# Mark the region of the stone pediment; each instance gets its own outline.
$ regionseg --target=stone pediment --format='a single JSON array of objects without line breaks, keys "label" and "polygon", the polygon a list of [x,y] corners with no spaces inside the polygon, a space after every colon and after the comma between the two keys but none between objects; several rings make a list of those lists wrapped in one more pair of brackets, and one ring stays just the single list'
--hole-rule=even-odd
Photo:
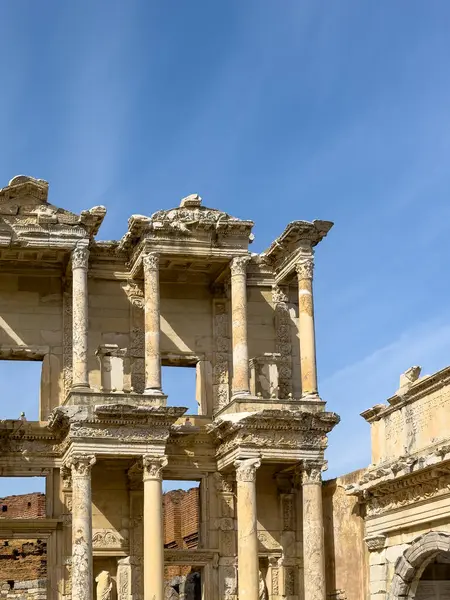
[{"label": "stone pediment", "polygon": [[240,248],[246,248],[253,239],[251,232],[253,225],[253,221],[239,219],[220,210],[203,206],[200,196],[194,194],[182,199],[179,207],[157,211],[150,217],[139,215],[133,215],[129,220],[128,231],[122,239],[121,245],[129,250],[143,239],[149,240],[152,244],[164,246],[167,241],[174,244],[193,246],[203,245],[207,247],[236,246]]},{"label": "stone pediment", "polygon": [[86,211],[82,211],[80,215],[48,203],[48,183],[41,179],[36,179],[28,176],[20,175],[13,178],[6,187],[0,189],[0,246],[21,245],[28,246],[65,246],[72,247],[76,241],[87,237],[91,238],[96,234],[106,213],[106,208],[99,206]]}]

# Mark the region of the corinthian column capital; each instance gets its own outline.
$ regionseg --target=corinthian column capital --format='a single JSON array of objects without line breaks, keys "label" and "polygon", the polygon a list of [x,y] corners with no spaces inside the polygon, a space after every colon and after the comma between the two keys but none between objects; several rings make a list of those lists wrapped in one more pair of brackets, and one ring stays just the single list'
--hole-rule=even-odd
[{"label": "corinthian column capital", "polygon": [[72,477],[89,477],[90,475],[92,466],[96,463],[96,459],[95,455],[91,454],[80,453],[72,454],[66,464],[71,469]]},{"label": "corinthian column capital", "polygon": [[155,252],[151,252],[144,255],[143,259],[143,263],[144,271],[155,270],[159,270],[159,254]]},{"label": "corinthian column capital", "polygon": [[81,243],[79,242],[76,246],[72,252],[72,269],[81,269],[88,270],[89,251],[88,247],[86,243]]},{"label": "corinthian column capital", "polygon": [[234,464],[236,471],[236,480],[239,482],[256,482],[256,472],[261,464],[261,460],[258,458],[251,458],[249,459],[236,460]]},{"label": "corinthian column capital", "polygon": [[162,472],[164,468],[168,464],[168,460],[166,456],[158,457],[150,455],[143,455],[143,480],[157,480],[162,481]]},{"label": "corinthian column capital", "polygon": [[247,265],[250,260],[250,256],[244,256],[240,257],[234,257],[231,261],[230,266],[231,274],[232,276],[239,275],[245,275],[246,273]]},{"label": "corinthian column capital", "polygon": [[306,279],[313,280],[314,263],[314,259],[312,255],[308,257],[302,258],[296,263],[295,268],[299,279]]},{"label": "corinthian column capital", "polygon": [[304,461],[303,468],[301,475],[302,485],[317,484],[321,484],[322,479],[321,474],[325,463],[319,461],[311,462]]}]

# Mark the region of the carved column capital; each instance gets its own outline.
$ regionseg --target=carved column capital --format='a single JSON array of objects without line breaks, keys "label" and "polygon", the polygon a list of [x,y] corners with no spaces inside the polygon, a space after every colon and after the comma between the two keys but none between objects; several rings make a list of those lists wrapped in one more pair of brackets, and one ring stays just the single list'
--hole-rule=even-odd
[{"label": "carved column capital", "polygon": [[143,256],[143,265],[144,271],[155,270],[159,270],[159,254],[154,252],[150,252],[152,253],[148,253]]},{"label": "carved column capital", "polygon": [[87,244],[83,243],[78,243],[72,252],[72,269],[81,269],[88,270],[89,250]]},{"label": "carved column capital", "polygon": [[234,464],[236,471],[236,480],[239,482],[256,482],[256,472],[261,464],[261,460],[258,458],[250,458],[248,459],[244,459],[236,460]]},{"label": "carved column capital", "polygon": [[69,459],[66,464],[71,470],[72,477],[90,477],[91,469],[96,461],[96,457],[92,454],[76,453],[71,455]]},{"label": "carved column capital", "polygon": [[324,462],[318,461],[304,461],[301,473],[301,479],[302,485],[321,484],[322,480],[321,475],[324,465]]},{"label": "carved column capital", "polygon": [[132,305],[143,310],[144,306],[144,291],[142,286],[136,281],[132,280],[128,280],[127,282],[122,285],[122,287],[124,290]]},{"label": "carved column capital", "polygon": [[162,472],[164,468],[168,464],[168,460],[166,456],[143,455],[143,481],[154,479],[152,480],[162,480]]},{"label": "carved column capital", "polygon": [[284,288],[281,287],[277,285],[273,285],[272,288],[272,301],[274,305],[279,304],[288,303],[288,296]]},{"label": "carved column capital", "polygon": [[296,263],[295,267],[299,280],[306,279],[313,280],[314,263],[314,259],[312,255],[307,257],[302,258]]},{"label": "carved column capital", "polygon": [[232,276],[239,275],[245,275],[246,273],[247,265],[250,260],[250,256],[244,256],[240,257],[235,257],[231,259],[230,266],[231,274]]}]

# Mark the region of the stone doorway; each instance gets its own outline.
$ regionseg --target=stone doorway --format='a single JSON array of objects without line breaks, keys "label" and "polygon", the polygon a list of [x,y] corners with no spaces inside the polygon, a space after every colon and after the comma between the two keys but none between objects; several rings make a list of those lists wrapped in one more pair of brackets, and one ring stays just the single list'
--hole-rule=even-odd
[{"label": "stone doorway", "polygon": [[450,600],[450,553],[439,553],[425,568],[419,580],[415,596],[415,600]]}]

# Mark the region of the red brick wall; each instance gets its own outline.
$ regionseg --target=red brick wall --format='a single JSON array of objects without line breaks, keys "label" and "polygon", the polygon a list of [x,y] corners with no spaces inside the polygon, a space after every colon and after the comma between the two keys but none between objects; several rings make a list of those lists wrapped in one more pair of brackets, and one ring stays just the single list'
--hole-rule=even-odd
[{"label": "red brick wall", "polygon": [[164,542],[166,548],[196,548],[198,544],[199,514],[199,488],[197,487],[187,491],[181,490],[176,490],[165,493],[163,497],[164,517]]},{"label": "red brick wall", "polygon": [[0,498],[0,518],[43,518],[46,516],[45,503],[45,494],[37,492],[28,494],[8,496],[6,497]]}]

